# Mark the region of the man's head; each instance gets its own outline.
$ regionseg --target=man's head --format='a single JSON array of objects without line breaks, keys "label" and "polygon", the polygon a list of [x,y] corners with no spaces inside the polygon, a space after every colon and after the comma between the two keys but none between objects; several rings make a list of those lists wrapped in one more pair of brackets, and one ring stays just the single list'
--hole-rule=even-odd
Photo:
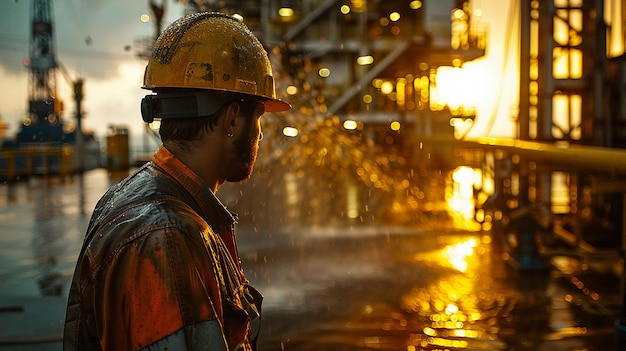
[{"label": "man's head", "polygon": [[[227,15],[216,13],[194,13],[179,19],[166,28],[156,41],[144,75],[144,88],[152,90],[156,94],[148,95],[142,100],[142,116],[145,122],[161,119],[160,134],[165,145],[174,145],[181,150],[191,150],[206,142],[207,136],[222,141],[230,155],[223,155],[228,168],[233,168],[232,174],[224,175],[224,180],[239,181],[249,177],[255,160],[261,135],[259,118],[266,112],[276,112],[288,110],[291,106],[276,98],[273,74],[267,53],[253,33],[240,21]],[[225,134],[228,139],[221,139]]]}]

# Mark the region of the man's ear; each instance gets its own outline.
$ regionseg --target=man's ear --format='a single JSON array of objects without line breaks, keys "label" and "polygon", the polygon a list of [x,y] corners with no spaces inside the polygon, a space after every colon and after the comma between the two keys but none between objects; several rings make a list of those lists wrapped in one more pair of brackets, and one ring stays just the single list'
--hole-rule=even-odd
[{"label": "man's ear", "polygon": [[223,126],[226,133],[231,136],[234,134],[234,129],[236,125],[236,118],[239,114],[240,110],[240,105],[234,102],[228,105],[228,107],[224,111]]}]

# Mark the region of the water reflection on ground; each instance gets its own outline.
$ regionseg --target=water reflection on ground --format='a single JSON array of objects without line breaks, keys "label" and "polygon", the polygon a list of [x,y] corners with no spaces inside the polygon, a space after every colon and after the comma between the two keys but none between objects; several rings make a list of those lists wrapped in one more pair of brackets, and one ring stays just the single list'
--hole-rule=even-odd
[{"label": "water reflection on ground", "polygon": [[[565,276],[555,272],[517,272],[504,262],[488,234],[438,233],[380,228],[375,231],[367,228],[344,229],[329,228],[306,234],[295,229],[272,233],[270,245],[254,250],[247,250],[244,262],[251,280],[265,293],[265,319],[262,349],[267,350],[445,350],[612,350],[615,332],[611,316],[589,313],[584,310],[585,303]],[[611,298],[614,291],[609,290],[603,298]],[[249,231],[248,236],[260,236]]]},{"label": "water reflection on ground", "polygon": [[[591,263],[574,256],[556,256],[551,269],[533,272],[515,270],[504,260],[499,238],[477,230],[460,206],[451,206],[450,173],[417,169],[408,183],[392,189],[382,189],[342,173],[330,177],[322,172],[292,172],[260,167],[248,183],[224,186],[217,195],[241,216],[238,232],[243,265],[249,278],[265,295],[260,350],[551,350],[615,350],[615,330],[613,326],[619,284],[611,271],[591,271]],[[104,190],[124,176],[97,170],[68,178],[35,178],[13,184],[0,184],[0,350],[59,350],[67,287],[90,213]]]},{"label": "water reflection on ground", "polygon": [[0,350],[59,350],[68,289],[78,253],[91,212],[97,201],[107,188],[126,174],[108,174],[104,169],[87,172],[84,176],[58,177],[35,177],[17,182],[0,184]]}]

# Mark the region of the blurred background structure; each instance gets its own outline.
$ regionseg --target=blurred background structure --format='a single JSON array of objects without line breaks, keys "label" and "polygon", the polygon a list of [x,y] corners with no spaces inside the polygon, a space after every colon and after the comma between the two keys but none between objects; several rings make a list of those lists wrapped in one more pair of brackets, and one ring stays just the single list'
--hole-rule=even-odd
[{"label": "blurred background structure", "polygon": [[[279,97],[293,104],[293,110],[264,117],[264,139],[255,173],[248,183],[224,185],[219,195],[240,217],[244,265],[253,282],[266,293],[266,349],[317,350],[407,349],[600,350],[623,347],[626,279],[623,267],[626,207],[626,7],[621,0],[519,0],[497,3],[507,25],[494,31],[482,18],[487,0],[385,0],[195,0],[148,0],[141,20],[152,25],[145,35],[135,37],[125,49],[144,65],[153,43],[173,12],[219,11],[240,17],[261,40],[273,61]],[[158,121],[142,126],[141,141],[135,141],[126,124],[106,124],[106,143],[99,143],[95,134],[83,129],[83,104],[90,81],[59,62],[52,29],[65,24],[55,21],[50,0],[31,0],[29,57],[24,63],[28,71],[28,112],[14,138],[6,135],[0,155],[1,197],[2,234],[33,228],[20,222],[22,210],[40,193],[27,184],[39,185],[53,210],[40,216],[39,232],[68,230],[50,218],[82,218],[92,203],[118,175],[146,161],[158,144]],[[14,264],[0,275],[17,286],[36,275],[42,296],[63,295],[80,240],[72,236],[56,240],[64,249],[42,256],[37,248],[34,260],[42,260],[33,273],[27,264]],[[62,74],[74,95],[75,115],[64,117],[56,74]],[[1,319],[27,312],[26,304],[9,299],[0,306]],[[497,50],[503,63],[497,72],[479,71],[476,65]],[[60,189],[63,198],[80,193],[78,206],[47,197]],[[20,344],[18,325],[0,337],[7,344]],[[503,119],[514,126],[507,137],[496,137],[494,131]],[[129,98],[109,91],[111,106]],[[492,36],[504,37],[501,47],[488,47]],[[8,247],[21,244],[5,238]],[[33,246],[46,245],[33,237]],[[52,181],[40,175],[60,176]]]}]

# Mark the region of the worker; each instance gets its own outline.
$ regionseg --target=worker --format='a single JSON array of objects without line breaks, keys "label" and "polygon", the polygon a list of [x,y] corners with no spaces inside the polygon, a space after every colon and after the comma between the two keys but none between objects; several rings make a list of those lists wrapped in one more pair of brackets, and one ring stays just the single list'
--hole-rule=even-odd
[{"label": "worker", "polygon": [[241,21],[220,13],[196,13],[187,15],[171,24],[158,38],[146,68],[143,87],[153,91],[142,100],[141,109],[144,122],[161,119],[160,135],[163,143],[149,162],[106,192],[95,207],[77,263],[69,294],[64,333],[64,350],[254,350],[259,329],[261,294],[251,287],[242,270],[236,244],[234,229],[237,219],[216,197],[217,189],[225,182],[240,182],[251,176],[261,137],[260,118],[264,113],[289,110],[290,105],[276,98],[272,69],[266,52],[258,40]]}]

